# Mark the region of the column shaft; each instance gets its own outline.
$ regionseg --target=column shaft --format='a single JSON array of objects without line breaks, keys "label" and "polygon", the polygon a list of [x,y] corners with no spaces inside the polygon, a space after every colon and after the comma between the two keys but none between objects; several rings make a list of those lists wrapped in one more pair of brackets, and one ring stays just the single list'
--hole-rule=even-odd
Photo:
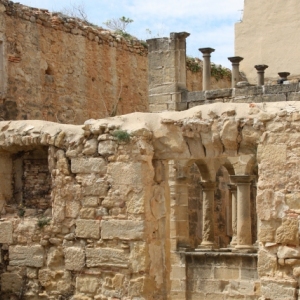
[{"label": "column shaft", "polygon": [[232,88],[235,88],[236,85],[239,80],[240,75],[239,70],[239,63],[244,59],[241,57],[237,56],[235,57],[228,57],[228,59],[232,64]]},{"label": "column shaft", "polygon": [[250,186],[252,178],[253,177],[245,175],[243,176],[232,176],[230,177],[233,182],[236,183],[237,189],[237,245],[234,247],[237,249],[253,249],[252,243],[251,224],[251,215],[250,192]]},{"label": "column shaft", "polygon": [[211,64],[210,59],[211,55],[210,54],[216,50],[212,48],[200,48],[199,51],[201,51],[203,54],[203,88],[201,88],[205,91],[206,90],[210,90],[211,78]]},{"label": "column shaft", "polygon": [[200,246],[201,247],[214,248],[215,241],[214,240],[214,197],[215,183],[209,182],[204,182],[203,184],[202,182],[203,192],[203,214],[202,235],[202,242]]},{"label": "column shaft", "polygon": [[234,247],[235,246],[237,245],[237,189],[235,185],[230,185],[229,188],[230,195],[232,206],[232,239],[230,245]]}]

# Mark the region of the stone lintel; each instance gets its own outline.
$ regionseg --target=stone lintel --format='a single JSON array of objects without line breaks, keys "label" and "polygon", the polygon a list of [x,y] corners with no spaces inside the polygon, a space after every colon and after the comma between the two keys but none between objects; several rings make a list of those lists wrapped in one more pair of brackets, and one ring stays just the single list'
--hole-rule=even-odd
[{"label": "stone lintel", "polygon": [[244,58],[239,56],[235,56],[233,57],[228,57],[228,60],[233,64],[239,64]]}]

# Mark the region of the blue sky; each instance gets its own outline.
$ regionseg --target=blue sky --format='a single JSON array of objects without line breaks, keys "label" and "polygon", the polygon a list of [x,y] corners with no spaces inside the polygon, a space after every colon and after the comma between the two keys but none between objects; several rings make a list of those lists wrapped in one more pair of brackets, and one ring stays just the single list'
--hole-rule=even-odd
[{"label": "blue sky", "polygon": [[[103,22],[112,19],[124,16],[135,20],[128,28],[129,33],[141,39],[169,36],[169,32],[178,32],[185,31],[191,34],[187,39],[187,55],[201,58],[201,54],[197,49],[205,47],[211,47],[217,49],[212,55],[212,62],[223,65],[230,68],[230,63],[226,58],[230,56],[234,56],[234,24],[241,19],[244,0],[152,0],[150,1],[144,0],[58,0],[19,0],[22,4],[34,7],[45,8],[51,11],[61,11],[65,8],[71,7],[72,4],[83,6],[90,22],[104,27]],[[147,29],[151,30],[151,35],[147,33]]]}]

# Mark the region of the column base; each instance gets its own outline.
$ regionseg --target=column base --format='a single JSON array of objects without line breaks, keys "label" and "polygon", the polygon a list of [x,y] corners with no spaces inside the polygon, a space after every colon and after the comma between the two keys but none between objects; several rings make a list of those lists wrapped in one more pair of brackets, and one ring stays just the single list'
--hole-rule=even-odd
[{"label": "column base", "polygon": [[203,242],[198,246],[199,247],[194,250],[197,251],[204,251],[216,249],[218,248],[214,243],[210,242]]},{"label": "column base", "polygon": [[248,253],[253,253],[257,251],[257,249],[251,245],[236,245],[232,250],[232,252]]}]

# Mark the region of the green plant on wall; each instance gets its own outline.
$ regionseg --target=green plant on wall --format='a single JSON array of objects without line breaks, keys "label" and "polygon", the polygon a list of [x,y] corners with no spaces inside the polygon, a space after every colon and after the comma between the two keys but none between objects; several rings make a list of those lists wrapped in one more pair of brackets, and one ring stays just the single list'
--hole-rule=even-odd
[{"label": "green plant on wall", "polygon": [[45,226],[50,224],[51,219],[50,221],[50,219],[45,217],[40,217],[42,218],[39,218],[37,222],[37,226],[41,229]]},{"label": "green plant on wall", "polygon": [[198,61],[195,58],[188,56],[186,58],[186,63],[187,69],[194,73],[200,72],[201,71],[201,67]]},{"label": "green plant on wall", "polygon": [[124,142],[128,143],[130,140],[130,135],[127,131],[121,130],[117,130],[115,131],[114,131],[112,135],[116,138],[118,142]]},{"label": "green plant on wall", "polygon": [[217,81],[221,79],[224,79],[231,80],[231,72],[230,70],[226,68],[221,66],[222,65],[216,65],[212,63],[211,66],[211,76],[215,78]]}]

